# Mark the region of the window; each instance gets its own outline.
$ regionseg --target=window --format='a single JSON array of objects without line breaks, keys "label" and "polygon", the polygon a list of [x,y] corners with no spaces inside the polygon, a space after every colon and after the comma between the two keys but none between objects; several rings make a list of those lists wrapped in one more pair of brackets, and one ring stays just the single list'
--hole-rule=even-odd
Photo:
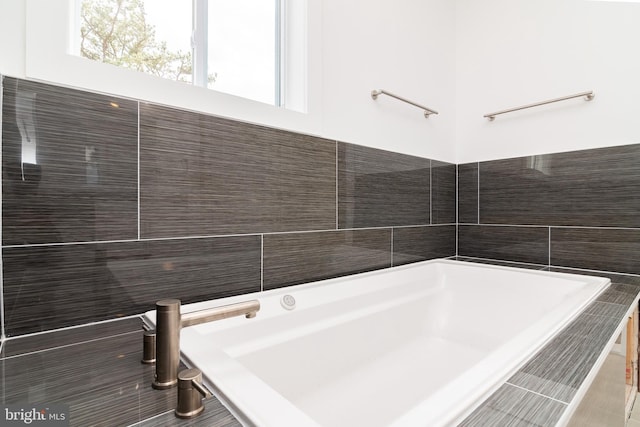
[{"label": "window", "polygon": [[284,76],[293,71],[299,72],[300,67],[294,64],[305,60],[304,53],[294,48],[286,52],[285,46],[296,46],[296,43],[285,43],[282,38],[301,36],[286,30],[286,19],[301,18],[295,11],[300,5],[288,7],[285,0],[195,0],[191,2],[170,0],[76,0],[76,24],[74,46],[75,54],[93,60],[131,69],[163,78],[195,85],[273,105],[304,111],[303,97],[304,88],[293,83],[298,80],[290,75],[292,84],[288,86]]},{"label": "window", "polygon": [[[174,78],[163,78],[122,66],[80,57],[80,0],[25,0],[26,23],[24,77],[30,79],[155,103],[314,135],[322,134],[322,0],[281,0],[281,42],[283,46],[280,52],[280,105],[271,104],[229,94],[216,89],[211,90],[198,83],[198,78],[207,81],[210,70],[205,75],[194,73],[195,84]],[[186,33],[178,45],[166,44],[167,49],[191,53],[192,74],[197,68],[192,64],[209,62],[202,56],[203,50],[191,48],[193,9],[199,3],[191,1],[144,0],[148,5],[146,9],[148,23],[154,26],[156,41],[161,40],[166,27],[173,33]],[[184,3],[188,5],[183,19],[178,12],[172,13],[170,21],[155,19],[152,8],[155,3],[169,3],[172,9]],[[208,14],[199,13],[199,17],[208,21]],[[193,35],[202,37],[199,31]]]},{"label": "window", "polygon": [[280,37],[279,0],[208,0],[208,50],[207,67],[209,74],[209,87],[214,89],[271,104],[279,105],[280,94],[275,91],[279,88],[280,50]]}]

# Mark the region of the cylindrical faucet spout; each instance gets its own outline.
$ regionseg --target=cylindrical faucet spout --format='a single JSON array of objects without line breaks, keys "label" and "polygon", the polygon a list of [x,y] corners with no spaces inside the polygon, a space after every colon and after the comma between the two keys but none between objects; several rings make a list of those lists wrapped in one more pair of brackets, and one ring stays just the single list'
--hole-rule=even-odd
[{"label": "cylindrical faucet spout", "polygon": [[177,385],[177,377],[180,360],[179,339],[181,325],[180,304],[180,300],[174,299],[160,300],[156,304],[156,362],[155,379],[152,386],[157,389],[166,389]]},{"label": "cylindrical faucet spout", "polygon": [[167,299],[156,302],[156,362],[155,379],[152,386],[157,389],[168,389],[178,384],[178,371],[180,360],[180,328],[241,315],[252,319],[260,309],[260,302],[256,300],[246,301],[184,314],[180,313],[180,299]]}]

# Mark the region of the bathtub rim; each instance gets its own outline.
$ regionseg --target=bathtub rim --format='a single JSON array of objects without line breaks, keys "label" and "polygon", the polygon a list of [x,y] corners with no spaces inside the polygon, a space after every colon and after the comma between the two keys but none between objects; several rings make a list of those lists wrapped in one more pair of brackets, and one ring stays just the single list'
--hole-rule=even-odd
[{"label": "bathtub rim", "polygon": [[[454,260],[444,258],[425,261],[361,273],[316,281],[303,284],[283,287],[264,291],[189,304],[185,305],[185,313],[201,309],[250,299],[290,293],[298,289],[312,289],[352,279],[356,276],[360,278],[388,274],[398,270],[412,269],[427,264],[438,263],[449,264],[465,268],[474,268],[512,271],[529,275],[538,275],[544,277],[557,277],[563,279],[571,278],[578,281],[602,282],[600,289],[587,300],[556,328],[548,334],[543,341],[521,358],[518,362],[507,374],[501,375],[499,380],[494,381],[492,387],[473,397],[472,402],[465,405],[466,409],[446,421],[446,425],[454,420],[460,422],[484,401],[552,339],[572,321],[609,286],[610,282],[609,278],[562,272],[556,272],[519,268],[515,266],[496,265]],[[247,418],[244,410],[239,410],[233,402],[236,398],[233,394],[216,386],[205,374],[205,381],[210,388],[215,391],[216,396],[225,404],[237,418],[248,425],[252,425],[251,417]],[[318,425],[312,418],[303,412],[276,391],[271,389],[293,408],[292,413],[299,412],[305,423],[300,425]],[[153,310],[145,313],[145,317],[149,323],[153,324]],[[194,366],[190,359],[182,352],[181,359],[189,366]],[[406,425],[396,421],[391,425]]]}]

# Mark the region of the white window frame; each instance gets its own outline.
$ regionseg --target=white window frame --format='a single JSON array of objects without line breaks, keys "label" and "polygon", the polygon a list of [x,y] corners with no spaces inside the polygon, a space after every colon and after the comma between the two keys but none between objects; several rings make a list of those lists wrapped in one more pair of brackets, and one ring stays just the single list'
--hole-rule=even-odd
[{"label": "white window frame", "polygon": [[[286,60],[282,74],[293,91],[285,91],[283,97],[285,105],[302,111],[279,107],[200,87],[164,79],[132,70],[79,57],[73,54],[71,33],[76,13],[74,0],[26,0],[26,39],[25,72],[27,78],[83,89],[172,106],[320,136],[322,128],[321,72],[322,68],[321,0],[295,0],[286,2],[284,13],[303,13],[307,16],[297,25],[306,25],[306,40],[284,40],[297,46],[285,47],[286,52],[298,52],[297,61]],[[302,67],[306,68],[304,72],[296,75]]]},{"label": "white window frame", "polygon": [[208,21],[208,0],[193,0],[193,15],[191,43],[193,63],[193,84],[197,86],[206,88],[208,85]]}]

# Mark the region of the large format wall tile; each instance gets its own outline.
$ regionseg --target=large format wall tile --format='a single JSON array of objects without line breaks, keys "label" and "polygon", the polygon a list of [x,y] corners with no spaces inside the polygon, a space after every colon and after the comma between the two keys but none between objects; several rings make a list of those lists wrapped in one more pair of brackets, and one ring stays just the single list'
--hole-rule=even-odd
[{"label": "large format wall tile", "polygon": [[551,265],[600,270],[615,271],[625,273],[640,274],[640,229],[576,228],[551,228]]},{"label": "large format wall tile", "polygon": [[338,145],[338,222],[340,228],[377,227],[385,226],[426,225],[430,223],[430,160],[341,142]]},{"label": "large format wall tile", "polygon": [[132,239],[137,238],[137,102],[118,98],[5,77],[3,83],[2,130],[2,161],[3,175],[2,198],[2,226],[3,244],[8,245],[61,242]]},{"label": "large format wall tile", "polygon": [[470,163],[468,164],[461,164],[457,166],[458,172],[458,223],[478,224],[478,163]]},{"label": "large format wall tile", "polygon": [[453,256],[456,254],[456,229],[455,225],[437,226],[415,227],[397,228],[393,229],[393,266],[398,265],[432,259]]},{"label": "large format wall tile", "polygon": [[174,109],[152,105],[140,105],[141,234],[146,238],[177,236],[197,236],[221,234],[311,230],[335,228],[336,202],[335,142],[285,131]]},{"label": "large format wall tile", "polygon": [[548,227],[515,227],[471,225],[459,225],[458,230],[458,255],[463,256],[504,260],[540,264],[548,264]]},{"label": "large format wall tile", "polygon": [[374,229],[282,234],[264,235],[263,281],[265,290],[367,271],[391,266],[391,229]]},{"label": "large format wall tile", "polygon": [[16,335],[140,313],[154,308],[155,301],[165,298],[178,298],[186,303],[252,292],[260,291],[260,236],[150,241],[5,248],[3,254],[5,309],[5,328],[8,335]]},{"label": "large format wall tile", "polygon": [[431,224],[452,224],[456,222],[456,165],[438,161],[432,161],[431,170]]},{"label": "large format wall tile", "polygon": [[640,227],[640,197],[633,197],[640,193],[640,144],[499,160],[480,163],[480,223],[507,224]]},{"label": "large format wall tile", "polygon": [[143,322],[140,316],[134,316],[108,322],[94,323],[78,327],[62,329],[41,334],[37,334],[29,335],[10,340],[4,343],[0,352],[0,359],[8,357],[14,357],[44,350],[103,339],[112,336],[142,331]]}]

